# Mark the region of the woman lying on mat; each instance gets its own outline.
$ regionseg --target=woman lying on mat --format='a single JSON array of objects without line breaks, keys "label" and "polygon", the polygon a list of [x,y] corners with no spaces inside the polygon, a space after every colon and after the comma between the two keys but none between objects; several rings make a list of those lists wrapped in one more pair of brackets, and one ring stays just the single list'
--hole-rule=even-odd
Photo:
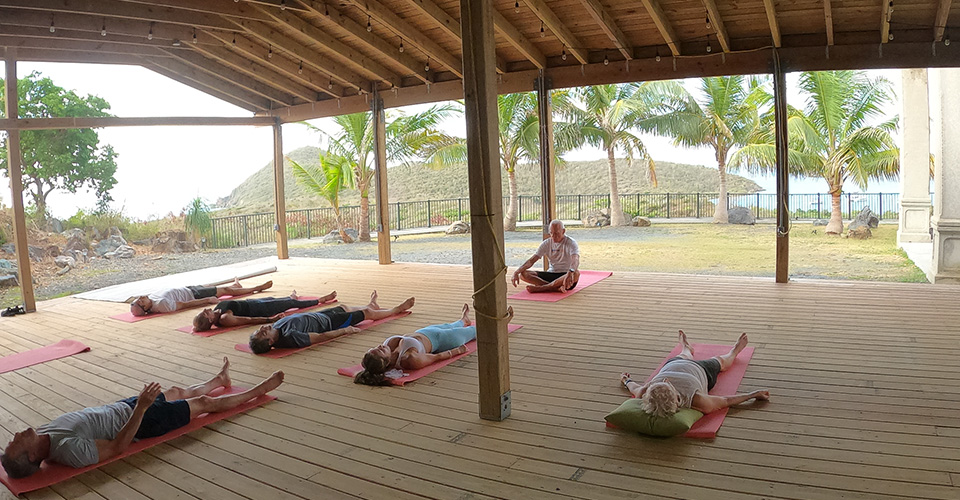
[{"label": "woman lying on mat", "polygon": [[744,402],[751,399],[762,400],[769,400],[769,391],[765,390],[730,396],[712,396],[707,393],[716,383],[719,373],[727,370],[733,363],[736,357],[747,345],[748,339],[746,333],[742,334],[729,353],[704,360],[693,360],[693,351],[684,332],[679,330],[679,340],[682,350],[678,356],[668,360],[656,375],[645,384],[641,384],[632,380],[629,373],[622,373],[621,383],[636,397],[641,399],[641,410],[658,417],[667,417],[677,412],[679,408],[691,408],[705,414]]},{"label": "woman lying on mat", "polygon": [[130,311],[132,315],[137,317],[155,313],[166,313],[201,306],[205,304],[217,304],[217,298],[224,295],[239,296],[263,291],[273,286],[272,280],[257,286],[248,288],[243,288],[237,278],[232,284],[220,286],[191,286],[169,289],[137,297],[130,305]]},{"label": "woman lying on mat", "polygon": [[[367,351],[364,356],[361,364],[364,369],[355,376],[355,383],[375,386],[390,384],[388,379],[401,377],[403,369],[413,370],[422,368],[437,362],[449,359],[467,351],[466,344],[476,338],[476,329],[469,317],[469,306],[464,303],[461,319],[452,323],[432,325],[420,329],[408,336],[391,336],[380,345]],[[508,310],[509,319],[513,317],[513,310],[511,306]]]},{"label": "woman lying on mat", "polygon": [[193,320],[193,330],[197,332],[210,330],[212,326],[223,327],[229,327],[245,325],[271,323],[284,317],[283,312],[289,309],[300,309],[315,306],[321,303],[331,301],[336,298],[336,291],[318,299],[300,300],[295,290],[289,297],[279,298],[270,297],[241,300],[228,300],[219,302],[214,308],[207,308],[198,313]]}]

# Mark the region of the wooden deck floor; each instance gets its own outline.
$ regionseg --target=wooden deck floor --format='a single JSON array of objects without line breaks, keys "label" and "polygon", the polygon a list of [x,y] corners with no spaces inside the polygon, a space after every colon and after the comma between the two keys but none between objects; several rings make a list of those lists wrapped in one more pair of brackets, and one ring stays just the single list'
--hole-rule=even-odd
[{"label": "wooden deck floor", "polygon": [[[260,359],[233,350],[250,329],[202,339],[173,330],[189,322],[190,312],[132,324],[107,319],[124,305],[67,298],[41,303],[37,314],[0,319],[0,357],[70,337],[91,345],[91,352],[0,375],[0,439],[5,443],[16,429],[45,422],[63,412],[135,394],[147,379],[184,385],[216,371],[223,355],[231,355],[235,384],[251,384],[280,367],[288,374],[275,402],[28,496],[33,499],[310,498],[577,498],[588,499],[655,498],[808,498],[813,499],[960,498],[960,287],[923,285],[811,281],[778,285],[767,279],[620,273],[558,304],[511,301],[524,328],[511,336],[513,417],[498,424],[477,418],[476,356],[471,356],[405,388],[366,388],[334,373],[387,336],[454,318],[472,288],[467,267],[295,259],[279,264],[273,294],[338,292],[343,302],[360,305],[375,287],[385,307],[414,294],[418,299],[412,315],[310,351],[279,360]],[[623,369],[645,376],[675,343],[676,328],[683,328],[694,342],[729,343],[745,330],[757,349],[741,389],[770,388],[774,399],[764,406],[733,409],[714,441],[652,439],[605,428],[601,417],[627,398],[617,379]]]}]

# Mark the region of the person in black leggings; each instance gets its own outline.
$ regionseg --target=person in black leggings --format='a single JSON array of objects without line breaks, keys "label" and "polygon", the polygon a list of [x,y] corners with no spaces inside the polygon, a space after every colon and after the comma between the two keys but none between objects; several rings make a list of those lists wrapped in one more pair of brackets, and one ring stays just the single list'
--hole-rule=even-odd
[{"label": "person in black leggings", "polygon": [[193,321],[193,330],[197,332],[210,330],[212,326],[223,327],[229,327],[245,325],[271,323],[280,319],[284,316],[284,311],[293,308],[299,309],[334,300],[337,296],[335,291],[319,299],[305,300],[300,300],[295,290],[289,297],[279,298],[270,297],[244,300],[233,300],[221,301],[213,308],[207,308],[197,314]]}]

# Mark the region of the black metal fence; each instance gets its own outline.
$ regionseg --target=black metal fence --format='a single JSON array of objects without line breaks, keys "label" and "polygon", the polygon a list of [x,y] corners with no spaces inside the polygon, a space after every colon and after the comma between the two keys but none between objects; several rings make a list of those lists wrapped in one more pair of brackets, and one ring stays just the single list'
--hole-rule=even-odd
[{"label": "black metal fence", "polygon": [[[620,195],[621,206],[627,214],[653,218],[695,218],[712,217],[719,197],[718,193],[638,193]],[[391,203],[389,207],[389,224],[391,230],[445,226],[457,220],[469,219],[469,198],[446,199]],[[274,213],[253,214],[213,218],[212,248],[239,247],[274,241]],[[332,207],[286,211],[287,231],[289,239],[310,238],[324,236],[336,228]],[[899,219],[899,193],[843,193],[839,201],[843,219],[850,219],[867,206],[881,219]],[[791,217],[796,220],[810,220],[830,217],[832,198],[828,193],[812,194],[791,194],[789,200]],[[610,195],[558,195],[557,200],[557,217],[566,220],[580,220],[588,210],[608,208],[610,204]],[[751,209],[757,218],[774,218],[776,213],[776,193],[728,193],[726,202],[728,208],[739,206]],[[518,206],[518,222],[541,220],[541,196],[520,196]],[[341,207],[341,213],[347,227],[358,228],[361,222],[360,206]],[[376,231],[376,205],[370,204],[370,231]],[[504,197],[504,212],[510,199]]]}]

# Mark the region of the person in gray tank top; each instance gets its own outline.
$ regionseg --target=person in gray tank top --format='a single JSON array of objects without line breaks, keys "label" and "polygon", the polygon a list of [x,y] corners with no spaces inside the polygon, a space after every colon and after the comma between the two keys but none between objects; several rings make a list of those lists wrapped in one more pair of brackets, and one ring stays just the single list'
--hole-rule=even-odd
[{"label": "person in gray tank top", "polygon": [[648,413],[661,417],[667,417],[674,414],[681,408],[691,408],[706,414],[753,399],[765,401],[769,399],[769,391],[761,390],[730,396],[712,396],[707,393],[715,384],[719,373],[727,370],[733,363],[736,357],[747,346],[748,340],[746,333],[741,334],[736,344],[728,353],[705,360],[694,360],[693,351],[684,332],[679,330],[679,342],[682,350],[678,356],[668,360],[656,375],[644,384],[633,381],[629,373],[621,373],[621,383],[636,397],[641,399],[641,408]]}]

